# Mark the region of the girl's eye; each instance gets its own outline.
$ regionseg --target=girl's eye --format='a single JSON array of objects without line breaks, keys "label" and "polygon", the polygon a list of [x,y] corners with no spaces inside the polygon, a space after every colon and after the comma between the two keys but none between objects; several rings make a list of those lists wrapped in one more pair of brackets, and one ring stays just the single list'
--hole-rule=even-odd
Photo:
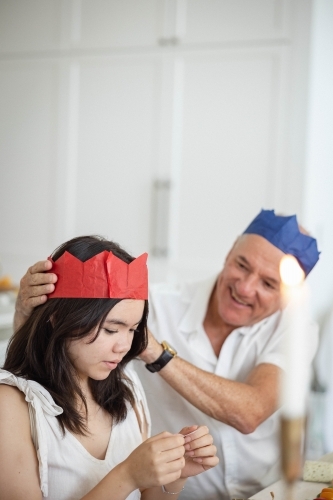
[{"label": "girl's eye", "polygon": [[139,330],[137,329],[131,329],[130,331],[134,333],[139,333]]},{"label": "girl's eye", "polygon": [[116,331],[110,330],[104,327],[105,332],[107,332],[109,334],[114,334],[118,332]]}]

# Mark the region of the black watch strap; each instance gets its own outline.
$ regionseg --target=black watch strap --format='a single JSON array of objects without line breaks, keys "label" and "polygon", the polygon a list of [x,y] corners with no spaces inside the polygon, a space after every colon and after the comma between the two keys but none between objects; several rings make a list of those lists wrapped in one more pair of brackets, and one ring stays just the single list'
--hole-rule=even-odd
[{"label": "black watch strap", "polygon": [[173,359],[174,355],[167,350],[165,349],[159,357],[155,362],[149,364],[145,364],[145,366],[149,371],[153,373],[158,372],[172,359]]}]

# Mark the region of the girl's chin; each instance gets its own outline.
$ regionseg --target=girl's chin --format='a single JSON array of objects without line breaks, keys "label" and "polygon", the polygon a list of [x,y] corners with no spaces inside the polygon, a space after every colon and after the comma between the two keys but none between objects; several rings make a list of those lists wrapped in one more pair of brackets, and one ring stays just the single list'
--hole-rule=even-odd
[{"label": "girl's chin", "polygon": [[107,379],[110,374],[113,370],[109,370],[107,371],[102,372],[104,373],[98,372],[100,373],[93,373],[89,374],[89,379],[97,381],[101,381]]}]

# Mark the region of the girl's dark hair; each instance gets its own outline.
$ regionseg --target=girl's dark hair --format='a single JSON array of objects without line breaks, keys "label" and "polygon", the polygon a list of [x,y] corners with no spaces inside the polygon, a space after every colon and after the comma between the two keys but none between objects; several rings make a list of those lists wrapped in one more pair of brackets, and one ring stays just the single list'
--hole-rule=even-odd
[{"label": "girl's dark hair", "polygon": [[[9,344],[4,368],[17,376],[36,381],[48,390],[57,404],[63,408],[63,413],[57,417],[63,431],[67,429],[76,433],[83,434],[87,432],[84,419],[77,409],[77,402],[81,399],[87,412],[86,400],[79,386],[75,369],[69,357],[67,346],[69,340],[84,338],[101,325],[109,312],[122,299],[54,298],[35,308],[31,315],[13,336]],[[124,368],[128,362],[140,354],[147,347],[147,326],[148,302],[146,299],[142,319],[134,336],[131,348],[115,370],[111,371],[107,378],[100,381],[89,379],[90,387],[95,401],[111,415],[114,423],[124,420],[127,414],[127,402],[134,406],[134,398],[131,388],[131,384],[124,374]],[[55,262],[66,250],[83,262],[106,249],[128,264],[135,260],[117,244],[96,236],[85,236],[75,238],[59,246],[52,255]],[[93,341],[99,336],[99,327]]]}]

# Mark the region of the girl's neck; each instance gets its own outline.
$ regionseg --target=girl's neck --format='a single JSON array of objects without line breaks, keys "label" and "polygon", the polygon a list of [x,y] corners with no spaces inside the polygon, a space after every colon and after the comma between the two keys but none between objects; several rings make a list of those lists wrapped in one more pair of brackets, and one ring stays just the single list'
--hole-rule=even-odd
[{"label": "girl's neck", "polygon": [[[79,386],[83,395],[85,399],[88,410],[89,413],[97,404],[94,398],[89,384],[88,377],[84,377],[84,378],[79,376],[78,381]],[[78,410],[79,412],[84,414],[86,413],[84,405],[81,399],[82,398],[78,398],[77,404],[78,406]]]}]

